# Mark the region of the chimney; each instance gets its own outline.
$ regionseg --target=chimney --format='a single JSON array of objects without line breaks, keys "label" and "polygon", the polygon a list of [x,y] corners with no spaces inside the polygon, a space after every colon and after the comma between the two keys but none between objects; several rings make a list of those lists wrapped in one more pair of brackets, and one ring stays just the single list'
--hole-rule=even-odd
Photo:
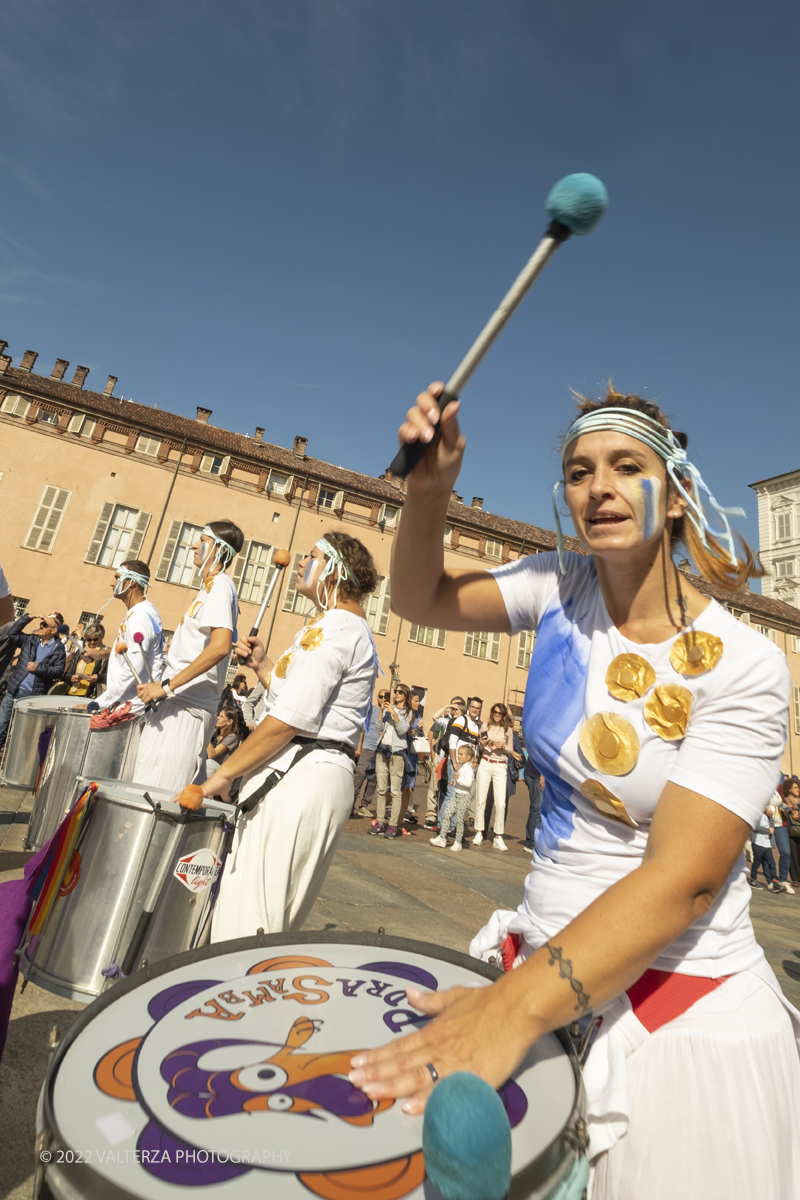
[{"label": "chimney", "polygon": [[5,356],[5,351],[8,345],[7,341],[0,340],[0,356]]},{"label": "chimney", "polygon": [[484,502],[482,497],[473,497],[471,504],[471,508],[479,510],[483,510],[483,504]]},{"label": "chimney", "polygon": [[302,458],[306,456],[308,440],[307,438],[300,435],[294,437],[293,453],[297,456]]},{"label": "chimney", "polygon": [[4,375],[6,371],[11,364],[12,360],[10,355],[0,354],[0,376]]},{"label": "chimney", "polygon": [[197,414],[196,419],[199,423],[208,424],[211,415],[213,410],[197,406],[196,412]]},{"label": "chimney", "polygon": [[68,360],[57,358],[52,372],[50,378],[58,381],[62,381],[66,370],[69,364]]},{"label": "chimney", "polygon": [[86,378],[90,372],[90,368],[78,365],[76,368],[71,384],[79,388],[83,388]]},{"label": "chimney", "polygon": [[256,427],[254,438],[254,443],[260,445],[263,439],[264,429],[260,427]]},{"label": "chimney", "polygon": [[111,396],[113,392],[115,386],[119,378],[112,375],[109,375],[107,383],[103,394],[106,396]]},{"label": "chimney", "polygon": [[21,361],[18,369],[27,373],[30,373],[38,356],[38,352],[26,350]]}]

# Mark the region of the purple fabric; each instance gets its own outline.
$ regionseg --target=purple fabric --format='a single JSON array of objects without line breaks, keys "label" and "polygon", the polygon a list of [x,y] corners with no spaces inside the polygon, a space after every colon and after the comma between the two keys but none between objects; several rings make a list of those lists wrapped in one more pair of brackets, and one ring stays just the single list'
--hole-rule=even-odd
[{"label": "purple fabric", "polygon": [[516,1127],[526,1114],[528,1105],[527,1099],[524,1092],[516,1082],[510,1079],[498,1090],[498,1094],[505,1107],[511,1128]]},{"label": "purple fabric", "polygon": [[0,1062],[4,1050],[16,986],[18,971],[15,953],[21,941],[30,916],[33,903],[30,893],[36,881],[37,869],[47,857],[50,845],[50,841],[24,865],[24,879],[8,881],[0,885],[0,911],[3,917],[0,927]]}]

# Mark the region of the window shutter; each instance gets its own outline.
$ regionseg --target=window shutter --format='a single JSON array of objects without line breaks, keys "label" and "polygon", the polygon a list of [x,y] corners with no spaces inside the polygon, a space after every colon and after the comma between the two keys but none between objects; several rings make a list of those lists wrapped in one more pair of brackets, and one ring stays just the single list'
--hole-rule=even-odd
[{"label": "window shutter", "polygon": [[128,557],[132,559],[137,559],[141,551],[145,535],[152,515],[144,510],[140,510],[136,520],[134,531],[132,535],[128,551]]},{"label": "window shutter", "polygon": [[40,550],[49,552],[61,521],[70,493],[65,489],[58,489],[44,528],[39,545]]},{"label": "window shutter", "polygon": [[75,413],[70,420],[67,428],[69,432],[79,434],[84,420],[84,415],[81,413]]},{"label": "window shutter", "polygon": [[473,643],[475,635],[471,632],[468,632],[465,636],[464,655],[473,655]]},{"label": "window shutter", "polygon": [[334,497],[332,507],[333,511],[340,515],[344,508],[344,491],[337,491]]},{"label": "window shutter", "polygon": [[172,520],[164,548],[155,577],[157,581],[162,581],[166,580],[167,576],[175,551],[182,524],[180,520]]},{"label": "window shutter", "polygon": [[412,624],[410,627],[409,636],[409,640],[413,642],[417,642],[419,633],[419,626],[416,624]]},{"label": "window shutter", "polygon": [[386,514],[386,503],[382,503],[378,509],[377,522],[378,524],[382,524],[385,522]]},{"label": "window shutter", "polygon": [[284,598],[283,605],[283,611],[291,612],[293,609],[297,588],[298,569],[299,563],[303,557],[302,553],[296,553],[294,559],[291,573]]},{"label": "window shutter", "polygon": [[384,585],[380,615],[378,625],[376,632],[381,635],[385,635],[387,631],[391,609],[390,598],[390,582],[387,575]]},{"label": "window shutter", "polygon": [[446,632],[443,628],[437,631],[437,639],[436,644],[438,648],[445,649],[445,644]]},{"label": "window shutter", "polygon": [[232,578],[238,597],[240,590],[241,582],[251,545],[251,541],[247,540],[240,551],[233,563]]},{"label": "window shutter", "polygon": [[104,502],[84,561],[92,564],[96,563],[100,554],[104,539],[114,511],[114,502]]},{"label": "window shutter", "polygon": [[23,544],[25,548],[34,549],[38,548],[40,538],[57,490],[54,486],[47,486],[45,490],[35,517],[27,537]]},{"label": "window shutter", "polygon": [[228,475],[230,470],[231,456],[229,455],[223,457],[221,462],[220,469],[218,473],[220,477]]},{"label": "window shutter", "polygon": [[287,479],[282,494],[287,497],[291,496],[294,486],[295,478],[292,474]]},{"label": "window shutter", "polygon": [[499,662],[500,640],[500,633],[493,633],[490,635],[489,656],[492,662]]},{"label": "window shutter", "polygon": [[749,612],[744,612],[740,615],[739,619],[741,622],[749,626],[751,623],[751,617]]},{"label": "window shutter", "polygon": [[49,552],[56,534],[70,495],[68,490],[48,485],[45,490],[34,520],[23,545],[26,548]]}]

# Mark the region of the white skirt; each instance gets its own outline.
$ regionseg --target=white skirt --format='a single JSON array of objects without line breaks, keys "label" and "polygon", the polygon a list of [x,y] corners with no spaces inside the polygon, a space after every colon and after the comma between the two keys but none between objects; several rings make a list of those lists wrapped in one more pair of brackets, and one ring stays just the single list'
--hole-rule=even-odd
[{"label": "white skirt", "polygon": [[188,784],[205,781],[206,748],[214,731],[215,715],[201,708],[184,704],[177,698],[168,698],[160,702],[155,712],[147,713],[141,736],[133,778],[139,784],[167,788],[176,793]]},{"label": "white skirt", "polygon": [[[737,973],[686,1011],[650,1035],[635,1017],[626,996],[614,1004],[626,1006],[609,1037],[599,1039],[589,1055],[584,1074],[588,1096],[591,1162],[589,1200],[722,1200],[798,1200],[800,1193],[800,1061],[795,1023],[798,1015],[779,993],[771,970],[765,962],[760,970]],[[610,1148],[597,1154],[597,1146],[610,1140]],[[612,1061],[621,1053],[622,1063]]]},{"label": "white skirt", "polygon": [[[212,920],[211,939],[213,943],[256,934],[261,929],[267,934],[299,929],[314,904],[332,860],[339,835],[347,821],[353,805],[353,768],[348,758],[316,750],[311,752],[264,797],[252,812],[239,820],[230,854],[227,859]],[[249,777],[241,790],[240,799],[244,800],[263,782],[269,771],[267,766]],[[273,764],[283,770],[293,754],[285,760],[280,755]]]}]

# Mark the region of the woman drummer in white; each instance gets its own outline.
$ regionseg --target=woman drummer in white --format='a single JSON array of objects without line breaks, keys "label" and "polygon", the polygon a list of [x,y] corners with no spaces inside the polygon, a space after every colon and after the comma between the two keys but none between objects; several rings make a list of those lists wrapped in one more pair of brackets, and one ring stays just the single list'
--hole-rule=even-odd
[{"label": "woman drummer in white", "polygon": [[[532,1042],[556,1027],[603,1018],[585,1065],[592,1200],[666,1200],[686,1189],[695,1200],[799,1195],[800,1015],[789,1005],[752,932],[741,850],[748,829],[754,826],[777,781],[786,735],[790,679],[781,651],[690,584],[672,562],[672,548],[680,539],[705,577],[733,591],[758,571],[749,550],[738,564],[727,520],[655,404],[610,392],[600,406],[587,401],[563,440],[563,487],[576,532],[592,557],[564,553],[559,528],[559,554],[538,554],[489,572],[444,570],[442,530],[465,447],[452,404],[439,419],[435,384],[409,413],[400,437],[430,441],[437,422],[442,438],[409,476],[403,521],[394,544],[392,607],[409,620],[444,629],[538,632],[523,717],[526,742],[547,783],[524,900],[516,912],[498,912],[470,946],[478,957],[502,956],[516,967],[490,988],[433,995],[411,992],[415,1005],[438,1018],[400,1043],[355,1058],[352,1079],[372,1097],[407,1096],[407,1111],[421,1111],[434,1078],[467,1069],[498,1086],[516,1069]],[[703,493],[721,531],[714,535],[701,500]]]},{"label": "woman drummer in white", "polygon": [[231,783],[237,776],[246,776],[239,794],[244,807],[267,782],[273,787],[238,821],[233,846],[225,867],[212,924],[212,942],[255,934],[259,929],[272,933],[300,927],[315,901],[334,854],[337,839],[352,810],[354,752],[369,716],[378,664],[377,653],[360,601],[376,587],[377,574],[370,554],[359,541],[340,533],[328,533],[300,563],[297,590],[317,604],[320,614],[314,622],[299,631],[290,647],[273,666],[264,658],[264,647],[255,637],[238,643],[236,652],[248,656],[244,663],[256,670],[268,693],[265,714],[250,737],[228,758],[203,788],[205,795],[228,797]]},{"label": "woman drummer in white", "polygon": [[138,783],[177,789],[205,778],[205,749],[214,729],[217,705],[222,688],[231,647],[237,636],[238,602],[235,587],[226,570],[242,547],[244,539],[240,528],[226,519],[209,523],[192,547],[195,567],[201,570],[202,583],[200,590],[176,630],[165,660],[161,681],[145,683],[137,687],[138,697],[145,703],[158,699],[158,708],[146,716],[133,778]]}]

